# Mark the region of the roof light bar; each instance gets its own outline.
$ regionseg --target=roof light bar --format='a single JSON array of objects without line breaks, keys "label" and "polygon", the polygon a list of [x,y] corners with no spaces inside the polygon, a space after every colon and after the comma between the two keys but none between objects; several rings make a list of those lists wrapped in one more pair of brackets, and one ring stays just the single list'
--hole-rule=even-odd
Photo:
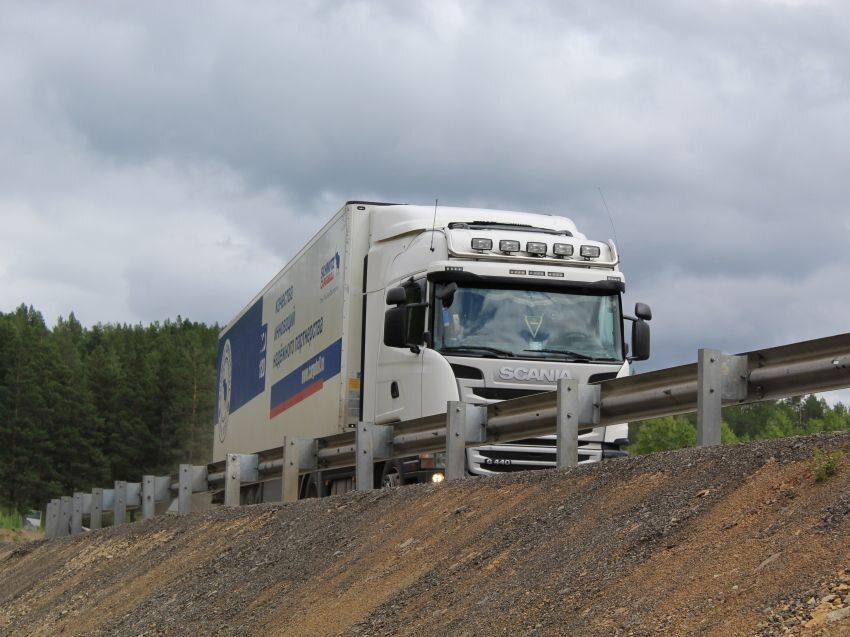
[{"label": "roof light bar", "polygon": [[504,253],[508,253],[518,252],[520,249],[520,242],[513,240],[501,240],[499,243],[499,250]]},{"label": "roof light bar", "polygon": [[585,245],[580,246],[580,256],[587,259],[594,258],[599,258],[601,251],[599,246]]},{"label": "roof light bar", "polygon": [[526,247],[526,252],[532,255],[539,256],[545,256],[547,251],[547,244],[542,242],[527,242]]},{"label": "roof light bar", "polygon": [[574,253],[574,247],[572,244],[555,243],[553,246],[553,252],[555,256],[564,257],[572,256]]}]

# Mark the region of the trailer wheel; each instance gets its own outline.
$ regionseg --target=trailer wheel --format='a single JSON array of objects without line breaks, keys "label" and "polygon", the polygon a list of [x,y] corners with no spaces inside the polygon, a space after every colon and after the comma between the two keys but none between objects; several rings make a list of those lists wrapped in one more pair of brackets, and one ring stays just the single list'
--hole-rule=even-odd
[{"label": "trailer wheel", "polygon": [[329,495],[339,495],[354,490],[354,481],[351,477],[346,479],[334,480],[331,484]]},{"label": "trailer wheel", "polygon": [[302,490],[302,498],[315,498],[322,497],[322,491],[320,482],[316,474],[310,474],[305,477]]}]

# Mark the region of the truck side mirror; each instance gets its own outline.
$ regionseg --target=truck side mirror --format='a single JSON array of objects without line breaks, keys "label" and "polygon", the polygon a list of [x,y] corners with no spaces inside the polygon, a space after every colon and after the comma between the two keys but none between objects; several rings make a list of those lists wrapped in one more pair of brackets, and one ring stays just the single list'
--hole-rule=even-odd
[{"label": "truck side mirror", "polygon": [[407,339],[407,344],[412,348],[417,348],[425,342],[425,333],[426,327],[425,323],[427,303],[408,304],[407,327],[406,331]]},{"label": "truck side mirror", "polygon": [[407,299],[406,290],[402,287],[396,287],[388,289],[387,293],[386,300],[387,305],[395,305],[397,306],[406,304]]},{"label": "truck side mirror", "polygon": [[[383,342],[386,346],[396,348],[403,348],[407,347],[407,326],[408,308],[403,305],[388,309],[385,313]],[[390,296],[388,292],[388,302]],[[402,288],[393,288],[400,290]]]},{"label": "truck side mirror", "polygon": [[417,353],[419,346],[425,343],[425,321],[426,303],[416,303],[414,304],[397,306],[386,310],[384,325],[384,344],[389,347],[400,348],[408,348]]},{"label": "truck side mirror", "polygon": [[649,359],[650,355],[650,327],[644,319],[641,318],[633,322],[632,327],[631,350],[631,360],[635,360],[640,361]]},{"label": "truck side mirror", "polygon": [[644,303],[638,302],[635,306],[635,315],[638,317],[636,318],[648,321],[652,319],[652,313],[651,309],[649,305]]}]

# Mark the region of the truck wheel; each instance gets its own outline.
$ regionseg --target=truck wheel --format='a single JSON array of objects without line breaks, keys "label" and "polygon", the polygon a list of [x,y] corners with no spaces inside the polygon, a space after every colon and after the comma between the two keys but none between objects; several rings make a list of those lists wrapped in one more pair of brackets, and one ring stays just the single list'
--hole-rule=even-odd
[{"label": "truck wheel", "polygon": [[262,484],[256,484],[244,490],[241,496],[241,504],[246,505],[250,505],[260,503],[262,502]]},{"label": "truck wheel", "polygon": [[385,488],[402,486],[404,483],[404,475],[401,463],[396,461],[393,461],[385,463],[381,482],[381,486]]}]

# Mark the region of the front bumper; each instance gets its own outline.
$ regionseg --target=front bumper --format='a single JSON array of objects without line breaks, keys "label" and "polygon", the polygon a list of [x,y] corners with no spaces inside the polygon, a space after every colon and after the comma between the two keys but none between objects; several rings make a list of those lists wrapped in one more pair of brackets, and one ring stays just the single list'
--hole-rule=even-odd
[{"label": "front bumper", "polygon": [[[504,443],[475,447],[467,450],[467,468],[472,475],[495,475],[519,471],[544,469],[556,467],[557,451],[555,435]],[[600,434],[594,433],[579,437],[578,456],[578,464],[587,464],[599,462],[604,459],[628,456],[628,452],[611,443],[602,442]]]}]

